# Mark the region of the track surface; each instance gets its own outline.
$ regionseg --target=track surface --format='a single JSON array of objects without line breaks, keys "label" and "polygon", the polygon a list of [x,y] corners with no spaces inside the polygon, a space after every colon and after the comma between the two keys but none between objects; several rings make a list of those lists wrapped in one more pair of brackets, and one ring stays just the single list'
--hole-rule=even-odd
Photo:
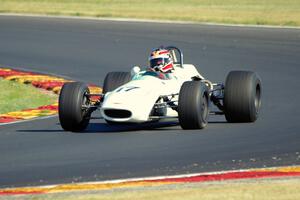
[{"label": "track surface", "polygon": [[146,65],[148,55],[151,49],[162,44],[175,45],[183,49],[186,63],[195,63],[206,78],[223,83],[228,72],[235,69],[256,70],[263,80],[263,108],[259,120],[252,124],[226,124],[224,117],[211,117],[208,127],[203,130],[184,131],[175,123],[148,124],[136,127],[130,126],[118,126],[110,127],[100,120],[93,120],[86,133],[75,134],[62,131],[57,117],[5,126],[0,126],[0,187],[50,184],[77,181],[90,181],[145,176],[161,175],[256,167],[300,164],[300,143],[299,124],[300,78],[300,30],[282,29],[267,29],[193,25],[161,24],[83,20],[53,19],[22,17],[8,17],[0,16],[0,64],[42,72],[63,75],[73,79],[102,85],[102,81],[107,72],[117,70],[128,71],[132,65]]}]

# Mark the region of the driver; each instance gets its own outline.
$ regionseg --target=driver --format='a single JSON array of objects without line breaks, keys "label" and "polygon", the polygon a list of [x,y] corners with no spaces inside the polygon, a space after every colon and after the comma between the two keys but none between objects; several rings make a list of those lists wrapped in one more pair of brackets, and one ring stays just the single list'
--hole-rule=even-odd
[{"label": "driver", "polygon": [[152,51],[149,58],[150,65],[148,70],[153,71],[155,71],[165,73],[170,73],[174,70],[173,61],[170,51],[166,49],[162,48],[159,48]]},{"label": "driver", "polygon": [[[151,53],[148,60],[149,60],[149,67],[147,67],[145,74],[151,72],[155,74],[158,78],[166,80],[174,78],[173,77],[172,73],[174,70],[174,64],[173,59],[169,50],[162,47],[155,49],[151,52]],[[137,66],[136,66],[132,68],[131,75],[134,76],[140,72],[140,68]]]}]

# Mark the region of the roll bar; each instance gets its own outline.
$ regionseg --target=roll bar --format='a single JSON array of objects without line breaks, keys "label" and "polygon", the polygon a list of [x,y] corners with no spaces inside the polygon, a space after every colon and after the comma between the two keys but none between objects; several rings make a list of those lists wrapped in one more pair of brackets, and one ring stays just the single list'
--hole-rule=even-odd
[{"label": "roll bar", "polygon": [[[174,62],[174,64],[180,64],[180,67],[184,68],[183,67],[183,55],[182,51],[178,48],[174,46],[169,46],[165,48],[170,51],[171,51],[171,54],[173,58]],[[176,55],[175,51],[177,51],[179,55],[179,62],[178,59]]]}]

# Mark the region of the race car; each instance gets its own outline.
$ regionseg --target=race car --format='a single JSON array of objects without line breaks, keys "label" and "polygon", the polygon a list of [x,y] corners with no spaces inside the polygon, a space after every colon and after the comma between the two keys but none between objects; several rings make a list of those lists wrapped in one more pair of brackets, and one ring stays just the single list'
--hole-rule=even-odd
[{"label": "race car", "polygon": [[[101,94],[91,94],[86,83],[78,82],[71,82],[64,84],[59,96],[59,120],[63,129],[67,131],[77,132],[84,131],[88,125],[92,114],[95,110],[100,110],[101,115],[106,122],[111,125],[127,123],[133,123],[158,122],[163,119],[170,118],[178,119],[180,126],[184,129],[201,129],[207,126],[208,122],[208,118],[210,114],[221,115],[225,115],[226,120],[231,123],[240,122],[254,122],[258,118],[261,105],[261,95],[262,89],[260,77],[256,73],[249,71],[231,71],[227,76],[225,83],[214,83],[206,79],[200,74],[195,66],[191,64],[183,64],[183,53],[178,47],[170,46],[165,48],[170,51],[174,62],[174,69],[172,73],[167,76],[155,71],[142,70],[138,67],[133,67],[131,71],[127,72],[111,72],[106,75]],[[218,109],[214,111],[211,110],[213,104]]]}]

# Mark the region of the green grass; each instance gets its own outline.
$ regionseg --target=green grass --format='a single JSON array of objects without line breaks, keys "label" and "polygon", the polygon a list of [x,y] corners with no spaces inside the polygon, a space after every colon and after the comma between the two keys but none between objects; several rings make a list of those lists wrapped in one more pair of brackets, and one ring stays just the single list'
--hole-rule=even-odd
[{"label": "green grass", "polygon": [[21,84],[13,81],[9,81],[1,79],[0,80],[0,114],[2,114],[13,111],[18,111],[24,109],[31,108],[35,108],[43,105],[47,105],[55,103],[57,101],[57,97],[54,95],[50,95],[42,92],[30,85]]},{"label": "green grass", "polygon": [[87,16],[100,17],[118,17],[127,18],[150,19],[175,20],[203,22],[210,22],[238,24],[273,25],[279,25],[300,26],[300,0],[146,0],[84,0],[6,0],[0,0],[0,12],[5,13],[26,13],[56,15]]}]

